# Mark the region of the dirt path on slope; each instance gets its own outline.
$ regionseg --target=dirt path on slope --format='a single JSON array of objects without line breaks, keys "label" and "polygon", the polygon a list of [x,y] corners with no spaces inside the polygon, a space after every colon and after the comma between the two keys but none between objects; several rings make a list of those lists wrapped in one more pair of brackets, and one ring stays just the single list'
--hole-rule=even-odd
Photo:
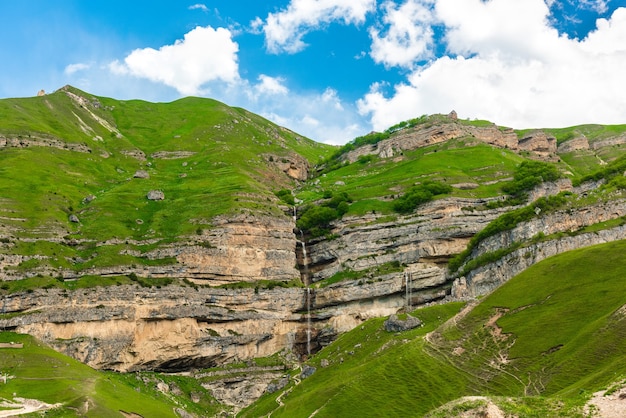
[{"label": "dirt path on slope", "polygon": [[48,410],[61,406],[61,404],[50,404],[34,399],[28,399],[16,397],[11,401],[2,400],[0,403],[0,407],[7,408],[13,408],[9,410],[0,410],[0,417],[10,417]]}]

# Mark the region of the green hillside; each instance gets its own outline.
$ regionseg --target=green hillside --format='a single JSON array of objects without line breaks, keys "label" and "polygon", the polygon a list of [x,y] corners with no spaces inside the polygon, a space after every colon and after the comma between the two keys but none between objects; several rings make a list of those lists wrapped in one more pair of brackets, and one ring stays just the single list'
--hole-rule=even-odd
[{"label": "green hillside", "polygon": [[[177,408],[203,416],[214,415],[223,409],[196,380],[179,376],[168,376],[145,373],[123,375],[110,372],[99,372],[71,358],[58,353],[29,336],[6,332],[0,332],[0,412],[15,410],[19,410],[20,398],[36,400],[57,406],[46,411],[44,415],[52,417],[122,417],[126,416],[163,417],[178,417]],[[38,412],[26,416],[41,416]],[[167,390],[157,390],[159,383],[162,388]],[[5,384],[2,376],[8,377]]]},{"label": "green hillside", "polygon": [[[279,406],[275,398],[282,393],[267,394],[239,416],[256,417],[272,412],[272,417],[307,417],[314,413],[316,417],[369,416],[373,417],[422,416],[460,397],[474,395],[488,396],[504,413],[521,417],[582,416],[584,404],[592,393],[623,379],[626,374],[626,324],[623,307],[626,303],[626,265],[622,256],[626,248],[626,242],[622,241],[569,252],[550,258],[519,275],[488,296],[469,312],[447,322],[442,322],[459,312],[463,304],[455,303],[419,309],[410,314],[423,320],[423,327],[410,331],[390,334],[382,329],[383,318],[370,320],[360,327],[344,335],[313,357],[308,363],[317,369],[313,375],[290,387],[280,400],[285,406]],[[442,409],[433,416],[454,416],[481,404],[471,403]]]},{"label": "green hillside", "polygon": [[[278,163],[293,161],[312,162],[325,158],[335,148],[309,140],[242,109],[232,108],[211,99],[187,98],[170,103],[150,103],[136,100],[122,101],[94,96],[71,87],[66,87],[51,94],[32,98],[0,100],[0,139],[11,143],[0,149],[0,234],[4,243],[11,245],[0,248],[0,254],[42,254],[53,257],[45,261],[51,268],[69,268],[79,271],[91,267],[150,263],[145,258],[119,254],[123,249],[141,253],[211,227],[214,216],[247,213],[263,215],[284,216],[275,192],[283,188],[292,189],[297,183],[279,168]],[[163,191],[165,200],[147,200],[147,194],[152,190]],[[32,260],[22,267],[25,271],[39,264]],[[67,245],[73,241],[83,242],[82,246]],[[139,170],[145,178],[135,178]],[[72,214],[79,222],[69,222]],[[91,259],[89,265],[79,261]]]}]

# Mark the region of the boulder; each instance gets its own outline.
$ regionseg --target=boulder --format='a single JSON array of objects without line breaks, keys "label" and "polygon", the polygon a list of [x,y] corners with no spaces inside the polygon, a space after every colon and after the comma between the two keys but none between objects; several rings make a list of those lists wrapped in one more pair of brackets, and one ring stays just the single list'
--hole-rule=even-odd
[{"label": "boulder", "polygon": [[164,194],[162,191],[158,190],[152,190],[148,192],[147,197],[148,200],[164,200],[165,198]]},{"label": "boulder", "polygon": [[147,171],[143,170],[137,170],[134,175],[133,177],[136,178],[146,179],[150,178],[149,174]]},{"label": "boulder", "polygon": [[302,371],[300,375],[301,378],[304,379],[311,376],[312,375],[316,372],[316,368],[311,366],[305,365],[306,366],[302,367]]},{"label": "boulder", "polygon": [[412,316],[408,315],[406,320],[400,320],[397,315],[391,315],[384,323],[384,329],[388,332],[397,332],[406,331],[420,326],[422,323],[419,319]]},{"label": "boulder", "polygon": [[69,215],[69,221],[73,223],[79,223],[80,221],[78,217],[74,214],[70,214],[72,215]]}]

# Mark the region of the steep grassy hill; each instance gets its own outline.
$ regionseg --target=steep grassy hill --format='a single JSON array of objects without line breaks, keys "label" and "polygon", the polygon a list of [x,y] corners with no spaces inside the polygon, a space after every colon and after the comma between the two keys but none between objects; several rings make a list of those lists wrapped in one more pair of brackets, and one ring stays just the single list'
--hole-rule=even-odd
[{"label": "steep grassy hill", "polygon": [[[305,417],[314,414],[321,417],[358,416],[422,416],[430,412],[434,416],[459,416],[463,410],[479,409],[491,401],[507,414],[523,417],[557,416],[566,417],[583,416],[583,406],[592,393],[624,379],[626,364],[623,353],[626,348],[626,323],[624,314],[626,283],[623,279],[626,266],[622,256],[626,243],[622,241],[566,253],[546,260],[513,279],[487,297],[470,311],[459,302],[419,309],[410,314],[423,320],[423,328],[397,333],[386,332],[382,326],[384,319],[374,319],[342,336],[306,363],[316,368],[315,374],[294,385],[295,378],[285,391],[266,395],[240,415],[253,417],[272,413],[272,417]],[[489,398],[444,406],[457,398],[481,395]]]},{"label": "steep grassy hill", "polygon": [[[0,199],[2,253],[8,255],[26,255],[39,254],[49,257],[46,261],[29,260],[18,268],[24,271],[46,262],[52,268],[74,269],[78,272],[88,267],[151,263],[146,258],[120,254],[123,250],[142,253],[162,244],[179,240],[211,227],[214,216],[244,213],[275,216],[284,216],[274,192],[284,188],[293,188],[296,180],[284,171],[292,165],[302,169],[305,179],[307,165],[329,155],[333,148],[309,140],[242,109],[229,107],[211,99],[187,98],[170,103],[150,103],[136,100],[122,101],[94,96],[68,86],[51,94],[39,97],[0,100]],[[152,189],[163,192],[165,200],[148,200],[147,195]]]},{"label": "steep grassy hill", "polygon": [[[168,376],[145,373],[124,375],[108,372],[98,372],[69,357],[60,354],[28,336],[4,332],[0,334],[0,413],[13,410],[18,412],[26,402],[22,399],[41,401],[53,407],[44,414],[53,417],[122,417],[131,414],[148,417],[176,417],[181,415],[176,410],[183,410],[203,416],[216,414],[223,409],[195,379],[178,376]],[[27,416],[40,416],[39,413],[32,413]]]}]

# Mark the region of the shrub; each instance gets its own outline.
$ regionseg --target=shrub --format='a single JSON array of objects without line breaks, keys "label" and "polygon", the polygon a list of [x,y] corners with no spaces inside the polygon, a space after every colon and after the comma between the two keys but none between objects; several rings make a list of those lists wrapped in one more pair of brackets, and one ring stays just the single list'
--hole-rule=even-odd
[{"label": "shrub", "polygon": [[560,178],[560,174],[555,166],[547,163],[536,161],[524,161],[517,167],[513,181],[507,184],[502,188],[504,192],[516,198],[525,197],[527,192],[543,182],[554,181]]},{"label": "shrub", "polygon": [[529,205],[506,213],[497,218],[472,237],[466,249],[462,252],[450,259],[448,267],[450,272],[454,272],[458,270],[469,256],[474,248],[483,240],[498,233],[512,229],[522,222],[528,221],[537,216],[537,209],[540,209],[539,213],[548,213],[556,210],[564,206],[567,202],[567,197],[570,193],[564,192],[557,195],[545,197],[541,198]]},{"label": "shrub", "polygon": [[331,222],[342,217],[349,209],[349,203],[353,202],[346,192],[335,194],[331,192],[327,191],[323,194],[328,200],[324,202],[319,206],[311,206],[304,208],[301,216],[296,223],[297,228],[304,231],[308,231],[311,235],[316,237],[327,234]]},{"label": "shrub", "polygon": [[284,202],[289,205],[293,205],[295,204],[295,200],[290,190],[284,189],[282,189],[275,193],[276,196]]},{"label": "shrub", "polygon": [[444,183],[438,182],[426,182],[418,186],[414,186],[403,195],[395,200],[393,204],[393,209],[397,212],[406,214],[414,211],[417,206],[433,199],[437,195],[446,194],[452,192],[452,187]]}]

